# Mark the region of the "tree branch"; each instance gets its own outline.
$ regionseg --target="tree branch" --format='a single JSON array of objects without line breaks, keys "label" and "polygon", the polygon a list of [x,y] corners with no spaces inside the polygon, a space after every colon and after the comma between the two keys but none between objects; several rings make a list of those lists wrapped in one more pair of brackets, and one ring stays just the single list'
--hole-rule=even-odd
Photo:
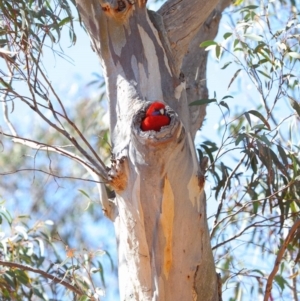
[{"label": "tree branch", "polygon": [[49,279],[58,284],[60,284],[64,286],[76,294],[80,296],[83,296],[84,294],[80,289],[72,285],[68,282],[64,280],[45,272],[42,270],[30,267],[30,266],[17,263],[0,260],[0,265],[5,266],[11,268],[16,268],[22,270],[24,270],[39,274],[45,278]]},{"label": "tree branch", "polygon": [[219,203],[219,204],[215,218],[214,225],[214,226],[211,232],[211,238],[212,238],[217,228],[216,226],[218,221],[219,216],[221,212],[223,205],[223,200],[224,200],[226,195],[226,191],[230,182],[231,178],[236,174],[236,172],[240,166],[243,162],[246,157],[246,154],[244,154],[244,155],[240,160],[236,166],[232,171],[231,174],[227,177]]},{"label": "tree branch", "polygon": [[46,174],[55,178],[64,179],[78,180],[83,181],[95,183],[99,183],[99,181],[96,181],[91,179],[77,178],[79,177],[65,176],[59,175],[52,172],[48,172],[48,171],[35,168],[22,168],[20,169],[3,172],[0,173],[0,175],[7,175],[14,174],[19,172],[28,171],[35,171],[40,172]]},{"label": "tree branch", "polygon": [[60,154],[69,158],[79,163],[91,174],[94,179],[95,175],[99,176],[105,180],[107,181],[107,177],[101,174],[99,174],[99,171],[95,170],[92,166],[77,155],[64,149],[61,147],[53,146],[30,139],[22,137],[12,135],[5,133],[0,130],[0,133],[4,136],[11,138],[13,142],[18,143],[31,148],[32,149],[54,152]]},{"label": "tree branch", "polygon": [[[9,82],[7,84],[2,97],[3,105],[3,110],[4,120],[8,127],[11,133],[11,135],[5,133],[0,130],[0,133],[4,136],[11,138],[13,142],[27,146],[33,149],[54,152],[65,156],[81,164],[89,173],[97,184],[100,200],[104,214],[109,218],[113,220],[115,207],[114,202],[110,201],[107,196],[105,187],[103,181],[108,182],[106,166],[78,128],[68,116],[62,102],[56,93],[48,79],[41,68],[38,66],[39,62],[32,56],[33,61],[36,66],[36,72],[40,72],[43,78],[61,107],[63,113],[57,112],[52,106],[48,96],[37,92],[35,88],[37,81],[37,74],[31,74],[30,70],[33,70],[29,64],[28,58],[26,56],[27,76],[23,73],[24,80],[26,80],[32,99],[26,97],[19,94],[14,90],[11,87],[13,76],[13,71],[9,63],[7,61],[7,67],[9,71]],[[19,137],[13,125],[9,119],[7,105],[7,98],[9,94],[19,99],[25,103],[53,128],[71,141],[73,145],[84,157],[83,158],[71,152],[66,150],[61,147],[53,146],[38,142],[31,139]],[[93,157],[78,143],[77,139],[69,134],[64,128],[58,117],[63,117],[66,121],[75,131],[92,153]],[[39,107],[40,107],[50,110],[55,119],[59,122],[60,126],[54,123],[41,112]],[[48,102],[48,107],[37,102],[35,93]],[[35,75],[33,88],[31,85],[30,78]],[[85,157],[89,162],[84,161]],[[44,91],[46,89],[43,84]]]},{"label": "tree branch", "polygon": [[[100,200],[101,205],[104,213],[109,219],[113,219],[114,217],[115,204],[109,200],[105,189],[104,182],[106,183],[108,180],[107,176],[101,174],[92,166],[81,158],[73,153],[66,150],[61,147],[54,146],[50,146],[46,144],[35,141],[27,138],[19,137],[5,133],[0,130],[0,134],[7,137],[12,138],[12,141],[29,147],[32,149],[36,149],[38,150],[54,152],[62,155],[81,164],[89,173],[97,184]],[[102,181],[99,181],[101,177]]]},{"label": "tree branch", "polygon": [[269,276],[267,281],[264,299],[264,301],[268,301],[269,300],[272,288],[272,285],[274,278],[276,275],[283,256],[288,245],[292,239],[294,235],[294,234],[298,229],[300,226],[300,219],[297,219],[294,224],[290,230],[279,251],[277,255],[273,269]]},{"label": "tree branch", "polygon": [[[251,205],[252,206],[254,202],[261,202],[272,198],[281,192],[285,190],[294,184],[294,181],[292,181],[282,188],[278,190],[272,194],[260,199],[252,200],[246,203],[242,206],[235,212],[231,214],[227,215],[217,222],[214,226],[212,231],[216,232],[215,231],[215,229],[219,227],[226,219],[231,219],[235,216],[241,212],[243,212],[247,206]],[[215,248],[219,247],[219,245],[218,245],[213,248]],[[214,216],[213,214],[212,216],[208,218],[210,218]]]},{"label": "tree branch", "polygon": [[[232,2],[229,0],[220,0],[203,24],[191,41],[187,50],[184,54],[181,71],[184,75],[186,82],[186,89],[188,104],[196,100],[201,99],[208,98],[208,94],[206,78],[207,58],[208,52],[199,47],[200,43],[207,40],[213,40],[217,34],[223,10]],[[190,126],[192,138],[194,138],[196,133],[201,127],[206,114],[206,104],[201,106],[193,106],[189,107],[191,128]]]},{"label": "tree branch", "polygon": [[[4,120],[12,134],[15,135],[16,135],[16,131],[14,127],[9,118],[8,114],[8,110],[6,98],[7,98],[9,91],[9,89],[6,89],[2,97],[1,98],[2,103]],[[9,86],[11,86],[13,78],[13,72],[10,67],[7,61],[6,59],[6,61],[7,67],[9,71]]]},{"label": "tree branch", "polygon": [[182,60],[187,51],[190,43],[197,33],[202,25],[219,2],[218,0],[207,1],[205,0],[172,0],[167,2],[159,9],[158,13],[162,15],[164,20],[164,23],[171,47],[173,51],[173,55],[177,69],[177,75],[179,76]]},{"label": "tree branch", "polygon": [[[226,244],[231,241],[236,239],[237,238],[241,236],[249,229],[253,227],[266,227],[268,226],[262,223],[264,223],[273,219],[277,218],[278,217],[274,217],[272,218],[266,219],[259,221],[253,223],[249,225],[242,230],[238,233],[230,238],[212,247],[212,250],[214,250]],[[278,223],[274,222],[274,226],[275,225]],[[260,225],[261,224],[263,225]]]},{"label": "tree branch", "polygon": [[[40,67],[38,61],[36,62],[34,57],[32,56],[31,55],[32,58],[35,62],[42,76],[55,97],[64,113],[64,117],[69,124],[76,132],[85,144],[90,150],[102,167],[105,169],[105,165],[93,148],[76,125],[69,117],[60,98],[46,76],[43,71]],[[55,112],[52,106],[49,107],[52,112],[54,117],[56,116]]]}]

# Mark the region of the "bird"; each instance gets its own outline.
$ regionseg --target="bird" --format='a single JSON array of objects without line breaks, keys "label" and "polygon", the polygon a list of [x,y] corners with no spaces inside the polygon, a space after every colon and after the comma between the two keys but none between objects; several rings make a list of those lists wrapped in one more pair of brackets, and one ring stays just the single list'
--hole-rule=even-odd
[{"label": "bird", "polygon": [[170,118],[166,113],[165,106],[166,105],[161,102],[157,101],[154,101],[149,107],[146,112],[146,116],[145,117],[142,121],[141,123],[141,127],[142,131],[148,131],[152,130],[156,131],[160,131],[161,127],[166,126],[170,124]]}]

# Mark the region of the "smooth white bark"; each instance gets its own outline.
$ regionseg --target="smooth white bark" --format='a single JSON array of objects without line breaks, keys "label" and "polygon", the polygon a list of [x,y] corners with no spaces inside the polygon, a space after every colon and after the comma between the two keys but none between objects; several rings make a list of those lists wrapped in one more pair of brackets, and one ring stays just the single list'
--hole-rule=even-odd
[{"label": "smooth white bark", "polygon": [[[196,71],[183,61],[192,39],[196,37],[202,25],[216,6],[218,1],[171,1],[160,10],[162,15],[147,12],[144,1],[130,2],[121,0],[111,4],[90,0],[77,0],[79,11],[91,38],[93,47],[100,57],[105,74],[110,107],[110,126],[114,156],[109,174],[110,184],[116,191],[114,220],[118,243],[120,291],[121,300],[157,300],[168,301],[197,300],[218,301],[217,281],[207,225],[206,217],[205,198],[203,190],[203,171],[197,161],[193,140],[195,133],[194,121],[199,124],[198,118],[193,119],[188,105],[190,101],[188,97],[198,95],[186,93],[186,86],[190,85],[189,78],[186,82],[180,74],[181,67],[187,68],[189,75]],[[168,113],[171,118],[171,124],[158,132],[141,132],[140,123],[149,103],[156,100],[163,101],[168,104]],[[199,14],[193,13],[197,9]]]}]

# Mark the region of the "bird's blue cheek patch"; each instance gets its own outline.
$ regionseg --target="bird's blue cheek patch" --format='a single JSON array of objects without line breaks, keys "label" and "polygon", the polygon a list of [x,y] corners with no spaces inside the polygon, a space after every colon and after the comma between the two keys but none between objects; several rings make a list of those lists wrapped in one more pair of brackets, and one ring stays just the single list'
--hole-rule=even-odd
[{"label": "bird's blue cheek patch", "polygon": [[155,111],[150,115],[155,116],[161,115],[162,114],[158,111]]}]

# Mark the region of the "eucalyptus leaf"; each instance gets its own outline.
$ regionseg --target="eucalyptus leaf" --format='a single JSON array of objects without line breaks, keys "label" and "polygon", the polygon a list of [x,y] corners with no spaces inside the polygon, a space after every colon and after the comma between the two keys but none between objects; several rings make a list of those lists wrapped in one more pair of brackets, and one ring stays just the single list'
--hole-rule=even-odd
[{"label": "eucalyptus leaf", "polygon": [[270,126],[268,122],[264,117],[262,114],[257,111],[253,110],[249,110],[248,113],[253,115],[260,119],[266,126],[269,130],[271,130]]},{"label": "eucalyptus leaf", "polygon": [[214,98],[212,99],[202,99],[194,101],[193,102],[189,104],[189,106],[204,105],[210,103],[218,101]]},{"label": "eucalyptus leaf", "polygon": [[300,107],[299,103],[293,98],[294,97],[288,96],[290,101],[290,103],[292,107],[296,112],[299,117],[300,117]]}]

